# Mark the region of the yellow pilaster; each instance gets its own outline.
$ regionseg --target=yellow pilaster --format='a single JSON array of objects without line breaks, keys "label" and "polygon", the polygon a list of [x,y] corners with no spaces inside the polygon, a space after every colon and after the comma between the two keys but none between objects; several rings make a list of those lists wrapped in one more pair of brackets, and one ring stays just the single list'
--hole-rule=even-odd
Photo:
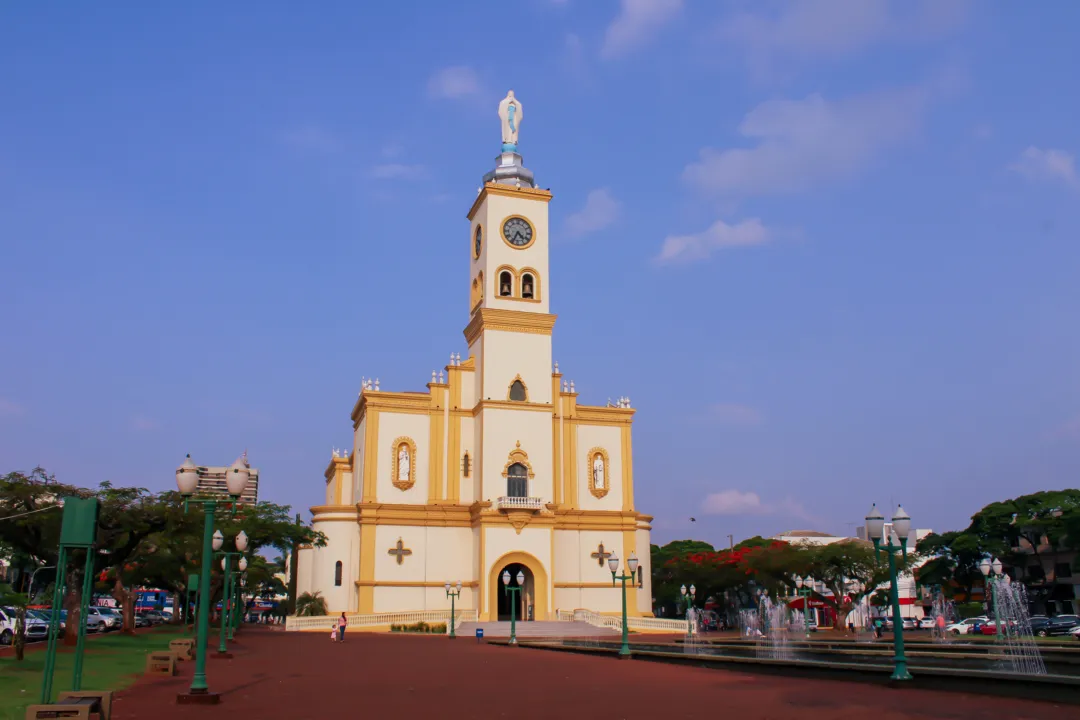
[{"label": "yellow pilaster", "polygon": [[448,449],[446,464],[447,478],[447,498],[449,502],[456,504],[460,502],[460,482],[462,469],[461,434],[461,415],[455,411],[461,407],[462,381],[462,372],[460,366],[447,366],[449,388],[449,406],[451,413],[449,418]]},{"label": "yellow pilaster", "polygon": [[563,502],[567,507],[574,509],[578,508],[577,479],[577,436],[575,419],[576,415],[576,393],[562,393],[560,398],[563,406],[563,450],[564,495]]},{"label": "yellow pilaster", "polygon": [[368,407],[366,416],[363,475],[363,486],[362,501],[366,503],[376,501],[377,462],[378,454],[378,430],[379,410]]},{"label": "yellow pilaster", "polygon": [[362,516],[360,528],[360,563],[358,578],[361,582],[358,587],[358,603],[357,612],[363,614],[370,614],[374,612],[374,585],[376,526],[373,518],[370,523],[365,523]]},{"label": "yellow pilaster", "polygon": [[555,372],[552,376],[553,420],[553,435],[552,439],[553,457],[552,467],[558,475],[553,480],[553,503],[559,506],[563,501],[563,494],[562,479],[560,471],[562,467],[562,457],[560,437],[560,420],[562,416],[562,403],[560,397],[560,384],[561,374]]},{"label": "yellow pilaster", "polygon": [[444,409],[443,402],[445,397],[447,386],[441,383],[428,383],[430,395],[431,409],[429,427],[429,461],[428,465],[429,473],[429,503],[435,503],[443,498],[443,484],[444,476],[443,467],[445,447],[444,442]]},{"label": "yellow pilaster", "polygon": [[621,429],[621,455],[623,502],[622,507],[623,511],[632,511],[634,507],[632,451],[631,426],[625,424]]}]

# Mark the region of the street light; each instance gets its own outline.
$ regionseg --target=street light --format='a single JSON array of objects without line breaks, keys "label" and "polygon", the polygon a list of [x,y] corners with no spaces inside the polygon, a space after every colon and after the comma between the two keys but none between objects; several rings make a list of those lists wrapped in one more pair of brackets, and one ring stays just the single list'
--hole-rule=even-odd
[{"label": "street light", "polygon": [[696,593],[696,586],[690,585],[689,592],[685,584],[681,586],[680,591],[686,605],[686,611],[688,627],[688,635],[693,633],[693,618],[691,612],[694,608],[694,604]]},{"label": "street light", "polygon": [[519,570],[516,576],[517,586],[509,586],[511,577],[508,569],[503,572],[501,577],[504,587],[504,593],[510,596],[511,600],[511,634],[509,644],[513,645],[517,645],[516,630],[516,602],[515,597],[519,595],[523,587],[525,579],[523,572]]},{"label": "street light", "polygon": [[809,625],[809,614],[810,610],[809,599],[813,591],[814,579],[809,576],[805,578],[796,575],[795,580],[798,594],[803,598],[804,624],[804,629],[807,640],[810,636]]},{"label": "street light", "polygon": [[[990,559],[984,558],[979,565],[979,569],[984,576],[984,587],[986,591],[990,590],[992,578],[1002,576],[1003,565],[999,559],[995,558],[991,561]],[[992,597],[988,592],[984,592],[984,603],[986,606],[987,612],[991,612],[993,609],[991,601]],[[998,614],[994,612],[995,620]]]},{"label": "street light", "polygon": [[449,639],[456,639],[455,624],[455,599],[460,596],[462,589],[462,584],[459,580],[456,585],[456,591],[452,590],[451,582],[445,582],[445,588],[446,596],[451,599],[451,613],[449,623]]},{"label": "street light", "polygon": [[614,587],[616,581],[621,581],[622,593],[622,644],[618,655],[620,659],[629,659],[631,655],[628,640],[627,611],[626,580],[634,582],[639,563],[635,554],[631,553],[627,561],[627,566],[629,570],[629,574],[618,575],[619,559],[616,553],[612,552],[608,560],[608,565],[612,575]]},{"label": "street light", "polygon": [[[865,520],[868,534],[874,545],[876,557],[881,549],[888,555],[890,575],[890,587],[893,622],[894,646],[894,671],[891,678],[897,681],[906,681],[912,678],[907,668],[907,660],[904,652],[903,627],[899,601],[898,580],[895,558],[895,551],[900,550],[906,563],[906,546],[911,526],[911,517],[899,506],[893,516],[892,526],[893,532],[882,546],[884,531],[884,518],[874,503]],[[898,546],[892,543],[893,534],[898,539]]]},{"label": "street light", "polygon": [[[188,693],[178,694],[178,702],[188,704],[217,704],[220,700],[220,695],[209,691],[205,669],[209,631],[208,621],[210,596],[209,589],[211,573],[210,565],[214,550],[214,520],[218,502],[211,497],[200,498],[204,515],[204,524],[197,631],[196,665],[193,678]],[[188,455],[176,472],[177,487],[184,500],[184,507],[186,513],[189,500],[198,487],[198,468]],[[247,486],[249,475],[246,465],[239,461],[226,473],[227,490],[234,503]]]},{"label": "street light", "polygon": [[233,656],[227,651],[226,640],[233,640],[233,625],[232,620],[236,611],[234,597],[234,572],[232,568],[232,558],[239,555],[243,566],[246,570],[247,564],[242,552],[248,547],[248,540],[245,531],[240,531],[234,540],[237,552],[219,552],[224,545],[224,537],[219,530],[215,532],[212,544],[217,553],[222,556],[221,565],[223,573],[221,624],[219,647],[215,657],[220,658],[229,658]]}]

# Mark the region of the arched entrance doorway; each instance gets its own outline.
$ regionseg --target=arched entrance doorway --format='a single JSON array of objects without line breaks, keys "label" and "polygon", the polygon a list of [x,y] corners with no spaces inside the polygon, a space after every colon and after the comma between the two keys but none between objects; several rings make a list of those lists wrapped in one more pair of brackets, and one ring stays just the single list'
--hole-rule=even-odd
[{"label": "arched entrance doorway", "polygon": [[[531,570],[526,566],[520,563],[509,563],[498,574],[499,589],[497,595],[497,621],[509,621],[511,617],[511,604],[516,605],[514,611],[517,621],[530,621],[535,619],[535,579]],[[518,587],[518,574],[521,573],[524,579],[523,586],[519,592],[508,593],[502,579],[504,572],[509,572],[510,578],[509,587]]]},{"label": "arched entrance doorway", "polygon": [[504,591],[501,577],[504,570],[508,570],[511,575],[511,586],[517,586],[516,576],[519,571],[524,575],[524,587],[520,593],[515,593],[513,601],[517,603],[515,610],[517,620],[532,620],[545,621],[550,620],[548,605],[548,575],[543,565],[532,555],[518,550],[504,554],[490,566],[485,592],[487,601],[483,614],[485,619],[509,621],[511,597]]}]

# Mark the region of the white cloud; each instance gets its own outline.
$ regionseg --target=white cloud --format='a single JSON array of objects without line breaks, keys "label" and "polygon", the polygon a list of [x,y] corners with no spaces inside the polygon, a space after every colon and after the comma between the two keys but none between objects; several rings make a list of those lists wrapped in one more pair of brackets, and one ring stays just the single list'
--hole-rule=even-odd
[{"label": "white cloud", "polygon": [[621,0],[619,13],[607,28],[601,52],[602,57],[609,59],[624,55],[633,49],[646,43],[653,38],[660,28],[677,16],[682,8],[682,0]]},{"label": "white cloud", "polygon": [[756,515],[773,515],[794,517],[816,523],[816,518],[812,517],[798,501],[788,498],[776,503],[764,503],[757,493],[748,491],[725,490],[707,495],[702,505],[702,514],[721,516]]},{"label": "white cloud", "polygon": [[764,421],[763,413],[759,409],[746,405],[727,403],[720,403],[709,408],[709,418],[726,425],[747,427],[761,425]]},{"label": "white cloud", "polygon": [[20,405],[12,401],[2,397],[0,397],[0,417],[16,417],[21,416],[25,413],[25,409]]},{"label": "white cloud", "polygon": [[451,66],[439,70],[430,78],[428,86],[429,96],[436,98],[458,98],[476,94],[480,92],[480,82],[475,72],[470,66]]},{"label": "white cloud", "polygon": [[802,100],[771,100],[758,105],[745,116],[738,129],[741,135],[756,141],[755,147],[717,150],[712,148],[701,149],[699,160],[687,166],[683,173],[683,180],[707,192],[731,195],[756,195],[796,191],[828,181],[856,174],[887,148],[900,142],[919,125],[930,94],[925,88],[910,88],[862,95],[831,102],[817,93]]},{"label": "white cloud", "polygon": [[565,223],[565,232],[568,237],[577,237],[601,230],[613,224],[619,217],[621,205],[606,188],[592,190],[588,195],[585,205],[581,210],[568,216]]},{"label": "white cloud", "polygon": [[414,164],[388,163],[373,167],[371,171],[371,177],[378,179],[414,179],[426,177],[428,173],[427,169],[424,165]]},{"label": "white cloud", "polygon": [[667,264],[704,260],[717,251],[722,249],[760,245],[768,242],[771,234],[758,218],[752,218],[731,226],[720,219],[702,233],[688,235],[670,236],[664,239],[659,255],[653,260],[658,264]]},{"label": "white cloud", "polygon": [[1043,150],[1030,145],[1020,156],[1010,169],[1020,174],[1030,181],[1060,181],[1071,187],[1080,187],[1080,178],[1077,174],[1074,156],[1064,150],[1052,149]]},{"label": "white cloud", "polygon": [[966,0],[797,0],[771,5],[756,3],[753,12],[736,12],[724,18],[719,31],[719,41],[741,53],[753,73],[760,77],[771,75],[781,68],[797,70],[808,61],[817,58],[838,58],[854,54],[885,41],[910,41],[937,37],[956,28],[965,20],[970,2]]}]

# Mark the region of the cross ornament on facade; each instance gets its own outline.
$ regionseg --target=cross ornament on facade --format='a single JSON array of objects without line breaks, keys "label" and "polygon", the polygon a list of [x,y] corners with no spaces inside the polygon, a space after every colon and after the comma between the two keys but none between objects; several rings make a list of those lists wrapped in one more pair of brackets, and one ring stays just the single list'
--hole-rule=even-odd
[{"label": "cross ornament on facade", "polygon": [[395,547],[388,550],[388,554],[396,557],[397,564],[399,565],[403,564],[404,557],[412,554],[411,550],[404,547],[403,539],[399,538]]},{"label": "cross ornament on facade", "polygon": [[598,547],[597,552],[592,553],[590,557],[598,560],[598,566],[603,567],[606,560],[611,556],[611,552],[605,552],[603,543],[601,542]]}]

